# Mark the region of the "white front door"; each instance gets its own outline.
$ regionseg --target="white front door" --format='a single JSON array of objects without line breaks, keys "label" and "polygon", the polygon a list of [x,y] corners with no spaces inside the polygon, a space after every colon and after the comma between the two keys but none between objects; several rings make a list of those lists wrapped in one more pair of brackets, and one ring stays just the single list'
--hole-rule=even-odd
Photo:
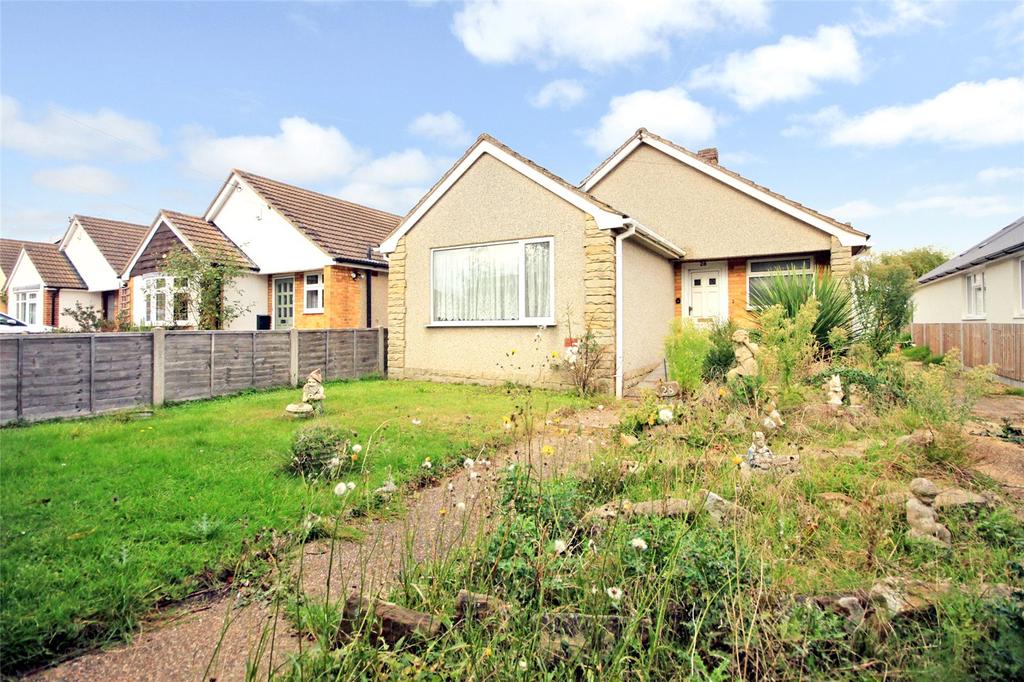
[{"label": "white front door", "polygon": [[687,269],[687,288],[690,294],[689,298],[688,311],[689,316],[702,323],[709,323],[723,319],[723,300],[724,284],[722,280],[722,270],[718,268]]},{"label": "white front door", "polygon": [[280,330],[292,329],[294,323],[295,302],[294,297],[294,277],[274,278],[274,328]]}]

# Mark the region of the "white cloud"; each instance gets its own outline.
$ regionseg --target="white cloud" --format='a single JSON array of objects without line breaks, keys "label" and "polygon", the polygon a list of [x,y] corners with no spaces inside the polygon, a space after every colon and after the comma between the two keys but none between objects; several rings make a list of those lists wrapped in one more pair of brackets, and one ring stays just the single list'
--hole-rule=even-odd
[{"label": "white cloud", "polygon": [[821,129],[835,126],[844,120],[843,112],[838,106],[832,105],[810,114],[797,115],[790,117],[792,124],[780,132],[785,137],[799,137],[809,135]]},{"label": "white cloud", "polygon": [[453,30],[469,53],[481,61],[489,63],[509,63],[533,61],[545,67],[559,61],[575,62],[588,69],[598,69],[627,62],[652,54],[668,54],[672,40],[698,32],[706,32],[722,25],[756,28],[765,25],[769,12],[765,0],[579,0],[551,2],[524,2],[517,0],[486,0],[467,3],[454,17]]},{"label": "white cloud", "polygon": [[734,151],[732,152],[720,152],[720,164],[727,167],[732,166],[746,166],[761,163],[765,160],[758,155],[742,151]]},{"label": "white cloud", "polygon": [[858,9],[860,18],[855,27],[858,34],[871,37],[883,36],[924,26],[939,27],[945,24],[946,15],[952,10],[952,3],[935,0],[891,0],[887,4],[889,13],[883,17],[866,13],[862,8]]},{"label": "white cloud", "polygon": [[702,66],[692,72],[688,86],[695,88],[713,88],[723,91],[744,109],[751,110],[770,102],[796,99],[815,93],[821,82],[832,80],[856,82],[861,78],[861,60],[856,40],[851,30],[843,26],[819,27],[814,37],[783,36],[778,43],[762,46],[745,53],[738,52],[730,54],[722,63]]},{"label": "white cloud", "polygon": [[912,141],[921,141],[952,144],[960,146],[983,146],[1024,142],[1024,78],[1007,78],[978,82],[962,82],[930,99],[911,105],[881,107],[860,116],[843,121],[830,132],[829,139],[833,144],[876,147],[889,146]]},{"label": "white cloud", "polygon": [[42,187],[68,193],[78,193],[98,195],[108,195],[116,193],[124,188],[124,183],[118,176],[104,169],[87,165],[76,165],[63,168],[37,171],[32,177],[33,182]]},{"label": "white cloud", "polygon": [[408,149],[375,159],[355,170],[351,175],[350,181],[336,193],[342,198],[403,215],[410,210],[453,162],[450,158],[429,156],[417,149]]},{"label": "white cloud", "polygon": [[350,201],[404,216],[422,197],[430,186],[418,187],[390,187],[373,183],[359,182],[354,182],[346,185],[337,192],[337,196]]},{"label": "white cloud", "polygon": [[562,110],[568,110],[581,102],[586,96],[586,90],[579,81],[567,79],[560,79],[549,82],[545,85],[535,94],[531,97],[530,102],[536,108],[546,108],[554,106]]},{"label": "white cloud", "polygon": [[50,209],[21,208],[4,209],[0,203],[0,233],[5,238],[12,238],[39,241],[56,241],[61,239],[68,225],[70,214]]},{"label": "white cloud", "polygon": [[713,110],[691,99],[685,90],[679,87],[670,87],[660,91],[644,90],[613,98],[610,102],[608,111],[601,119],[597,127],[587,133],[586,143],[601,153],[613,150],[638,129],[643,127],[685,145],[699,145],[713,138],[716,130],[716,119]]},{"label": "white cloud", "polygon": [[977,175],[978,181],[985,183],[994,183],[1013,180],[1024,180],[1024,167],[993,167],[980,171]]},{"label": "white cloud", "polygon": [[36,156],[81,160],[100,157],[131,161],[144,161],[163,157],[166,152],[159,140],[159,129],[149,122],[130,118],[110,109],[101,109],[93,113],[74,111],[54,106],[49,107],[45,115],[34,120],[27,120],[16,98],[4,95],[0,100],[0,142],[2,146]]},{"label": "white cloud", "polygon": [[855,221],[863,219],[876,217],[885,213],[886,210],[867,200],[853,200],[825,211],[825,214],[835,218],[841,221]]},{"label": "white cloud", "polygon": [[955,215],[973,218],[986,217],[1000,215],[1017,215],[1024,207],[1019,199],[995,195],[938,195],[924,198],[902,201],[896,205],[895,210],[902,213],[934,212],[951,213]]},{"label": "white cloud", "polygon": [[447,111],[439,113],[424,113],[410,123],[409,130],[413,134],[456,147],[468,145],[472,140],[472,136],[466,128],[462,119],[451,111]]},{"label": "white cloud", "polygon": [[300,117],[280,119],[280,132],[275,135],[244,135],[217,137],[206,130],[194,130],[187,135],[183,147],[188,166],[199,173],[214,177],[224,176],[231,168],[238,168],[297,183],[321,181],[346,176],[363,158],[363,154],[355,149],[343,134],[334,127],[324,127]]}]

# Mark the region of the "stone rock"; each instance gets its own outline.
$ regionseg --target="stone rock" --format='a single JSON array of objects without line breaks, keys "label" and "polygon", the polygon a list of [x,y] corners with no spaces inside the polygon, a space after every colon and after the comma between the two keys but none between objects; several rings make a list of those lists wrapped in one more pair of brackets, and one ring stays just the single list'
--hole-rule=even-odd
[{"label": "stone rock", "polygon": [[836,600],[836,604],[850,621],[857,625],[861,624],[864,620],[865,616],[865,609],[860,600],[856,597],[850,596],[846,596]]},{"label": "stone rock", "polygon": [[285,411],[286,415],[296,419],[306,419],[312,417],[314,413],[314,408],[309,404],[304,402],[300,403],[290,404],[286,406]]},{"label": "stone rock", "polygon": [[656,392],[657,397],[664,399],[680,396],[681,390],[679,383],[674,381],[662,381],[664,380],[658,382],[655,393]]},{"label": "stone rock", "polygon": [[713,492],[705,490],[701,490],[699,494],[699,503],[702,508],[707,511],[716,525],[726,525],[749,516],[749,512],[740,506],[719,496]]},{"label": "stone rock", "polygon": [[935,440],[935,436],[933,432],[927,429],[918,429],[910,434],[900,437],[895,441],[895,445],[899,447],[905,448],[924,449],[932,446]]},{"label": "stone rock", "polygon": [[873,497],[874,504],[881,507],[903,507],[911,495],[907,492],[898,491],[883,494]]},{"label": "stone rock", "polygon": [[640,462],[633,460],[620,460],[618,464],[618,470],[621,478],[637,473],[641,468]]},{"label": "stone rock", "polygon": [[393,479],[388,478],[383,485],[375,489],[373,493],[387,497],[392,495],[398,492],[398,488]]},{"label": "stone rock", "polygon": [[639,438],[634,435],[624,433],[620,435],[619,439],[621,447],[626,448],[631,448],[636,446],[640,443]]},{"label": "stone rock", "polygon": [[354,594],[348,597],[343,608],[343,626],[349,631],[359,627],[363,622],[367,622],[372,635],[389,644],[393,644],[403,639],[434,639],[442,633],[442,621],[429,614],[416,611],[389,602],[373,600],[368,597]]},{"label": "stone rock", "polygon": [[550,634],[542,631],[538,643],[539,652],[544,659],[550,663],[559,660],[568,660],[573,658],[585,649],[587,642],[581,634],[573,636],[558,634]]},{"label": "stone rock", "polygon": [[626,512],[626,516],[655,516],[667,518],[684,518],[689,516],[694,512],[689,500],[676,498],[665,498],[663,499],[638,502],[631,505]]},{"label": "stone rock", "polygon": [[852,509],[859,507],[858,501],[846,494],[834,492],[826,492],[817,494],[818,498],[830,504],[835,507],[840,518],[846,518]]},{"label": "stone rock", "polygon": [[947,548],[951,547],[951,535],[947,528],[937,521],[937,514],[933,506],[939,491],[936,485],[926,478],[914,478],[910,485],[912,497],[906,501],[906,518],[910,527],[907,533],[908,538],[925,542]]},{"label": "stone rock", "polygon": [[625,510],[627,506],[631,506],[628,500],[610,502],[594,508],[585,513],[581,520],[583,524],[593,527],[608,523],[625,514]]},{"label": "stone rock", "polygon": [[457,594],[455,604],[455,610],[456,620],[480,622],[495,621],[502,627],[507,623],[510,612],[510,607],[507,603],[496,597],[490,595],[471,592],[462,588]]},{"label": "stone rock", "polygon": [[960,507],[985,508],[991,505],[990,500],[982,495],[956,487],[943,489],[935,498],[934,503],[934,509],[940,509]]},{"label": "stone rock", "polygon": [[731,336],[737,365],[727,373],[727,381],[731,382],[739,377],[756,376],[760,372],[756,357],[760,351],[759,346],[750,340],[748,331],[744,329],[739,329]]},{"label": "stone rock", "polygon": [[850,386],[848,391],[849,395],[849,400],[850,406],[856,407],[866,405],[869,395],[863,386],[855,384]]},{"label": "stone rock", "polygon": [[951,589],[950,583],[929,583],[890,577],[884,579],[872,586],[869,592],[869,598],[872,603],[885,610],[890,617],[911,617],[922,615],[931,609],[935,601]]},{"label": "stone rock", "polygon": [[725,424],[726,428],[731,431],[739,431],[743,429],[745,425],[745,420],[743,416],[737,413],[731,413],[726,417]]}]

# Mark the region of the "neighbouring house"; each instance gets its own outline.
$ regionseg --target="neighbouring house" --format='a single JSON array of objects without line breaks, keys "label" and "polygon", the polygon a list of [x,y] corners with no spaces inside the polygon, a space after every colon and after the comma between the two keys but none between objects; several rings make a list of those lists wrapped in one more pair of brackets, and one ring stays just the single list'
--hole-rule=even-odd
[{"label": "neighbouring house", "polygon": [[229,322],[227,329],[255,329],[255,316],[266,313],[263,278],[255,272],[256,266],[243,251],[212,223],[203,218],[165,209],[160,211],[137,250],[125,266],[123,276],[128,283],[122,305],[136,325],[151,326],[197,327],[194,306],[189,306],[190,290],[186,283],[168,273],[166,269],[166,259],[173,250],[180,249],[209,258],[214,265],[229,263],[240,268],[242,273],[223,294],[245,312]]},{"label": "neighbouring house", "polygon": [[260,308],[270,316],[268,329],[382,327],[387,321],[388,262],[374,249],[400,222],[399,216],[236,169],[230,175],[204,215],[204,219],[214,225],[239,247],[255,265],[262,280]]},{"label": "neighbouring house", "polygon": [[581,189],[620,208],[687,251],[685,258],[675,264],[676,313],[683,317],[750,323],[751,292],[781,271],[800,276],[827,269],[837,276],[848,275],[855,257],[867,249],[869,235],[759,185],[720,165],[717,148],[708,148],[695,153],[641,128],[593,171],[581,184]]},{"label": "neighbouring house", "polygon": [[78,303],[84,308],[92,308],[113,325],[119,308],[122,289],[119,273],[144,236],[146,226],[75,214],[71,219],[63,237],[58,243],[20,242],[21,248],[3,284],[11,312],[17,317],[20,311],[33,316],[28,322],[77,331],[78,323],[65,311],[74,309]]},{"label": "neighbouring house", "polygon": [[749,290],[772,275],[807,276],[826,268],[845,276],[857,254],[868,248],[868,236],[722,168],[713,149],[695,154],[641,129],[577,187],[526,159],[490,136],[482,135],[403,220],[380,248],[389,258],[389,374],[396,377],[497,382],[512,380],[539,385],[566,385],[569,378],[562,361],[588,329],[606,351],[597,377],[618,396],[643,379],[656,376],[663,366],[663,341],[672,319],[681,316],[705,320],[748,321]]},{"label": "neighbouring house", "polygon": [[13,315],[13,307],[9,313],[7,294],[5,288],[5,284],[16,262],[24,244],[29,243],[46,243],[14,239],[0,238],[0,290],[3,294],[0,298],[0,312],[8,313]]},{"label": "neighbouring house", "polygon": [[922,276],[914,296],[914,342],[929,346],[936,353],[945,353],[955,347],[961,350],[966,365],[994,364],[1000,377],[1024,383],[1024,217],[1021,217],[955,257]]}]

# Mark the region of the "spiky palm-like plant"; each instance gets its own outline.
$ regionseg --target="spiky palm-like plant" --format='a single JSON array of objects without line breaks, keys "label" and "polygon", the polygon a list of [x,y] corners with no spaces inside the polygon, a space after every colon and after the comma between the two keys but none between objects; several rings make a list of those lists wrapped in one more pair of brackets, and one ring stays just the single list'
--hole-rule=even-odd
[{"label": "spiky palm-like plant", "polygon": [[852,313],[852,298],[848,284],[844,279],[832,277],[829,273],[822,273],[816,276],[794,276],[779,272],[763,285],[751,290],[751,302],[755,321],[759,318],[761,312],[774,305],[782,305],[787,317],[794,318],[804,303],[811,298],[816,298],[819,304],[819,311],[812,329],[820,348],[832,350],[829,338],[829,332],[835,328],[843,329],[849,338],[853,336]]}]

